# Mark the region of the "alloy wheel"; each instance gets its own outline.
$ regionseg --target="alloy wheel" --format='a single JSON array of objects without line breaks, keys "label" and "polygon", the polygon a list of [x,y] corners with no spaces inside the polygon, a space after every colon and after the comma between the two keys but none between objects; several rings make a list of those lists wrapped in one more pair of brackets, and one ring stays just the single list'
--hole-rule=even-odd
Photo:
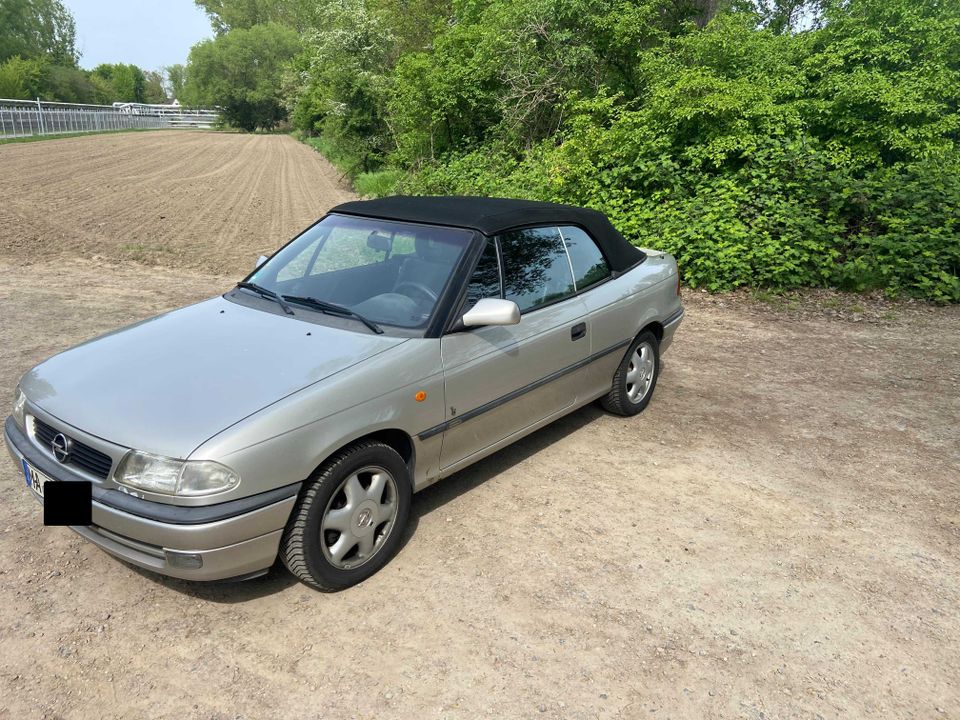
[{"label": "alloy wheel", "polygon": [[649,343],[645,342],[638,345],[630,360],[625,378],[627,395],[631,403],[640,403],[649,391],[655,374],[656,364],[654,349]]},{"label": "alloy wheel", "polygon": [[325,557],[334,567],[344,570],[358,568],[375,556],[393,530],[398,508],[398,497],[396,481],[392,474],[384,468],[376,466],[367,466],[349,475],[332,495],[323,516],[320,532],[321,547]]}]

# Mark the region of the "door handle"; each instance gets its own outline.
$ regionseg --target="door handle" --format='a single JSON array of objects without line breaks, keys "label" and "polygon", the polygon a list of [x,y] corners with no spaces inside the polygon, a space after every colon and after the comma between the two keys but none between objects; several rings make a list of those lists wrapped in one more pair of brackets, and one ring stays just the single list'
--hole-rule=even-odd
[{"label": "door handle", "polygon": [[576,341],[585,337],[587,333],[586,323],[578,323],[571,328],[571,340]]}]

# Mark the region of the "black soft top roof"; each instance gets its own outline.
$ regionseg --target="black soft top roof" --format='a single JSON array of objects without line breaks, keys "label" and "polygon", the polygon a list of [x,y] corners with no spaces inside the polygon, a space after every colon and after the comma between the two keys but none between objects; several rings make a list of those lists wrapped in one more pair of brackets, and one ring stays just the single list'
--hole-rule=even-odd
[{"label": "black soft top roof", "polygon": [[634,265],[645,257],[642,251],[629,244],[613,226],[604,214],[594,210],[567,205],[536,201],[514,199],[460,196],[393,196],[372,200],[347,202],[333,208],[329,212],[411,222],[433,224],[474,229],[489,236],[520,227],[545,224],[576,225],[586,230],[597,241],[613,271],[622,271]]}]

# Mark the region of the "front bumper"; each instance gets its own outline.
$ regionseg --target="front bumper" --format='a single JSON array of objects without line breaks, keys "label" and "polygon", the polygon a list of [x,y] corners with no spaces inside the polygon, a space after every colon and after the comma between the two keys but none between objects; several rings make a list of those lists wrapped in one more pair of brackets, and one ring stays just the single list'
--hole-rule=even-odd
[{"label": "front bumper", "polygon": [[[92,525],[70,528],[107,552],[132,564],[169,576],[191,580],[218,580],[259,574],[271,566],[275,560],[283,530],[297,497],[300,484],[296,483],[248,498],[209,506],[183,507],[147,501],[118,491],[93,486]],[[21,470],[23,459],[54,480],[73,481],[84,479],[38,451],[10,416],[4,426],[5,446]]]}]

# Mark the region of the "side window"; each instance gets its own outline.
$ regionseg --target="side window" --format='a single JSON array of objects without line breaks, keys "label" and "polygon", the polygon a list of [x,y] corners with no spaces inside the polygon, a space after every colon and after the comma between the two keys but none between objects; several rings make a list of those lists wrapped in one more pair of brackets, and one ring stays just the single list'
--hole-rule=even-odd
[{"label": "side window", "polygon": [[576,292],[570,266],[558,228],[551,227],[516,230],[503,234],[500,238],[504,269],[504,297],[517,303],[521,312],[527,311],[571,295]]},{"label": "side window", "polygon": [[499,266],[495,241],[489,240],[469,282],[466,295],[467,307],[472,307],[479,300],[485,298],[501,298]]},{"label": "side window", "polygon": [[580,291],[609,277],[611,273],[608,264],[593,239],[583,230],[574,226],[567,226],[559,228],[567,249],[572,267],[577,290]]}]

